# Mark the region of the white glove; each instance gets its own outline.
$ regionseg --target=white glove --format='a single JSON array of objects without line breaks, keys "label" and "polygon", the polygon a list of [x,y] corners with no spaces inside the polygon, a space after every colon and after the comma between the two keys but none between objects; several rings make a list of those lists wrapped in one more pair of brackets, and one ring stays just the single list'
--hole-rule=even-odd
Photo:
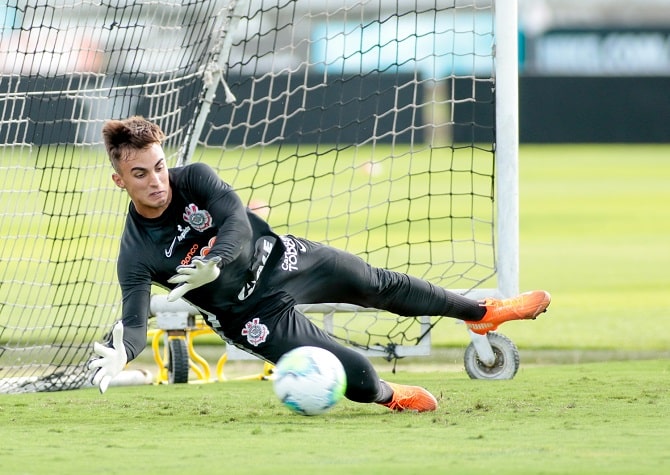
[{"label": "white glove", "polygon": [[100,393],[104,393],[107,389],[112,379],[122,371],[126,365],[127,361],[127,356],[125,346],[123,342],[123,326],[120,320],[114,326],[112,330],[112,347],[108,347],[98,342],[94,342],[94,351],[100,358],[94,360],[89,363],[89,369],[98,368],[92,380],[92,384],[99,387]]},{"label": "white glove", "polygon": [[168,295],[167,300],[171,302],[178,300],[191,290],[209,283],[213,281],[219,276],[220,271],[218,264],[222,259],[217,256],[207,260],[194,259],[191,264],[184,266],[179,266],[176,268],[177,274],[168,279],[168,282],[174,284],[180,284],[173,289]]}]

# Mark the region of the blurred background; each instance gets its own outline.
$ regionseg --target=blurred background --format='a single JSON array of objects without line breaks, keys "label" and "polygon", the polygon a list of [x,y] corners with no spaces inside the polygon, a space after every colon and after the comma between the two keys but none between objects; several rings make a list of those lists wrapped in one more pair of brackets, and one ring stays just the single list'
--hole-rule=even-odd
[{"label": "blurred background", "polygon": [[637,0],[633,2],[618,0],[519,0],[520,58],[520,139],[527,143],[550,142],[558,143],[601,142],[667,142],[670,137],[667,125],[670,115],[670,2],[663,0]]},{"label": "blurred background", "polygon": [[[667,142],[669,136],[667,125],[670,117],[670,0],[519,0],[520,139],[522,143],[610,143],[614,142],[645,143]],[[129,28],[114,28],[115,24],[128,18],[105,18],[104,26],[96,16],[97,6],[84,3],[74,9],[68,0],[49,1],[49,8],[21,8],[21,2],[10,0],[0,6],[1,48],[3,52],[0,71],[7,74],[24,74],[38,70],[44,78],[61,75],[65,71],[97,71],[104,67],[123,72],[141,66],[147,75],[153,71],[188,70],[190,54],[171,55],[150,53],[162,44],[178,43],[191,34],[189,28],[170,28],[177,17],[163,16],[165,28],[151,30],[150,36],[142,32],[142,19],[153,15],[166,5],[145,5],[130,12],[139,20],[131,28],[144,47],[134,55],[122,54],[121,45]],[[283,47],[297,39],[315,37],[305,22],[295,22],[291,28],[277,33],[277,43],[259,46],[268,52],[254,64],[258,71],[290,67],[308,42],[296,42],[289,48]],[[69,5],[66,17],[70,27],[60,31],[33,27],[43,24],[45,14],[57,17],[59,4]],[[295,8],[316,15],[327,6],[332,9],[336,2],[310,0],[297,2]],[[65,141],[89,142],[97,140],[99,131],[93,128]],[[101,108],[90,112],[91,119],[101,119],[126,112]],[[398,2],[407,11],[420,11],[422,2],[429,6],[433,1],[418,0]],[[114,106],[142,110],[141,105],[129,104],[134,99],[125,99]],[[382,1],[377,5],[372,2],[365,8],[372,13],[385,8]],[[491,2],[483,0],[475,2],[484,16]],[[38,87],[61,87],[52,80],[40,79],[46,83]],[[227,4],[226,0],[213,0],[202,5]],[[22,35],[30,26],[38,34]],[[103,50],[119,52],[104,57],[100,54]],[[248,24],[250,31],[263,25]],[[453,0],[457,8],[467,3]],[[482,34],[482,40],[490,43],[490,38]],[[229,74],[246,74],[244,69]],[[382,75],[374,80],[384,81],[386,76]],[[50,112],[34,110],[37,115]],[[259,7],[265,2],[253,0]],[[203,6],[201,15],[208,13]],[[45,143],[53,140],[44,136]]]}]

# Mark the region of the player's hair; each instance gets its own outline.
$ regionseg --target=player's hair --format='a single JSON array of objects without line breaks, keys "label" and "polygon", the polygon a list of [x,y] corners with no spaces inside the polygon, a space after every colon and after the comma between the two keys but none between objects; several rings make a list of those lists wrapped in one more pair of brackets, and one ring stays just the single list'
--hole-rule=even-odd
[{"label": "player's hair", "polygon": [[106,122],[102,130],[102,134],[105,146],[108,156],[113,168],[117,171],[119,162],[130,157],[133,152],[145,149],[156,143],[160,145],[165,138],[165,134],[158,125],[147,120],[140,116],[135,116],[122,120],[110,120]]}]

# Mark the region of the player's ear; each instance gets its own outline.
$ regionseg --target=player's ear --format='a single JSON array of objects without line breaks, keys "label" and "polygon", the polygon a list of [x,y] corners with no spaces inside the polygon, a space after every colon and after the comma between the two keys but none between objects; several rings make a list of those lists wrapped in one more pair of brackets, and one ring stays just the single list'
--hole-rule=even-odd
[{"label": "player's ear", "polygon": [[125,189],[125,184],[121,176],[117,173],[113,173],[112,176],[112,178],[115,184],[120,188]]}]

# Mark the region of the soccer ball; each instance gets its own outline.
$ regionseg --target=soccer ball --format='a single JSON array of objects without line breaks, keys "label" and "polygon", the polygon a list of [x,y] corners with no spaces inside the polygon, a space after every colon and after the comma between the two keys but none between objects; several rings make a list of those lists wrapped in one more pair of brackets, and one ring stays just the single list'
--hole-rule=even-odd
[{"label": "soccer ball", "polygon": [[346,387],[346,377],[344,369],[340,361],[329,351],[318,347],[304,346],[292,350],[282,356],[277,363],[274,372],[273,388],[277,396],[284,405],[296,413],[303,415],[318,415],[327,412],[343,397]]}]

